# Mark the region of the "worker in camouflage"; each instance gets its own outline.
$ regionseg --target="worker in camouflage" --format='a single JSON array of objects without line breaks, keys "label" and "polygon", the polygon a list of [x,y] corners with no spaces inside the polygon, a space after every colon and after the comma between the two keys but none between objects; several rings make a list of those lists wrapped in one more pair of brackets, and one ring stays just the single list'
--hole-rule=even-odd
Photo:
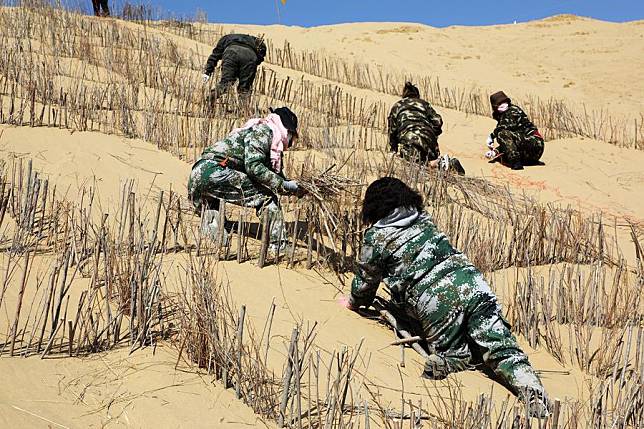
[{"label": "worker in camouflage", "polygon": [[470,369],[481,363],[493,371],[497,377],[525,402],[535,417],[543,417],[548,415],[548,403],[543,385],[510,331],[510,327],[502,316],[499,303],[484,277],[465,255],[452,246],[445,235],[439,231],[423,208],[422,197],[397,178],[386,177],[373,182],[367,189],[363,203],[362,216],[365,224],[372,225],[365,233],[361,252],[347,305],[349,309],[357,310],[359,306],[369,306],[375,298],[380,282],[384,281],[388,287],[394,312],[404,316],[422,331],[419,335],[426,339],[431,353],[422,376],[431,379],[443,379],[450,373]]},{"label": "worker in camouflage", "polygon": [[252,119],[242,127],[234,130],[225,138],[206,148],[197,162],[193,165],[188,184],[188,194],[197,211],[204,211],[202,222],[202,231],[214,238],[222,226],[218,224],[218,199],[237,205],[255,208],[258,216],[262,216],[264,210],[268,210],[270,223],[270,242],[272,250],[282,249],[287,242],[283,216],[277,195],[301,195],[303,192],[296,181],[285,179],[282,170],[282,152],[292,145],[297,137],[297,117],[288,107],[274,108],[266,118]]},{"label": "worker in camouflage", "polygon": [[222,69],[221,78],[211,95],[211,101],[215,101],[220,95],[228,91],[238,79],[238,93],[242,99],[248,98],[252,90],[252,86],[256,75],[257,68],[264,60],[266,53],[266,45],[262,38],[243,34],[229,34],[221,38],[213,50],[207,61],[203,76],[204,83],[208,82],[218,62],[222,60]]},{"label": "worker in camouflage", "polygon": [[438,142],[438,137],[442,132],[443,121],[441,117],[428,102],[421,98],[418,88],[410,82],[406,82],[403,90],[402,97],[391,109],[388,118],[389,140],[390,151],[397,153],[403,158],[410,161],[422,163],[429,163],[430,167],[456,171],[460,174],[465,174],[464,170],[458,159],[445,155],[441,158]]},{"label": "worker in camouflage", "polygon": [[[489,96],[493,112],[492,117],[497,120],[497,126],[487,139],[487,144],[490,151],[485,155],[489,158],[494,158],[499,154],[503,163],[514,170],[522,170],[524,165],[533,165],[539,162],[544,150],[544,139],[535,126],[520,107],[512,104],[511,100],[502,90]],[[498,147],[494,148],[494,139],[498,142]]]}]

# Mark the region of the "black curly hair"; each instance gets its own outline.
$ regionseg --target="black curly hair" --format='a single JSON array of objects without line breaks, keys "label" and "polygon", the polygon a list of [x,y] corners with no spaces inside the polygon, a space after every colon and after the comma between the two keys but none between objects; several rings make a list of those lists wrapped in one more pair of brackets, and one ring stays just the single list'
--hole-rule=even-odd
[{"label": "black curly hair", "polygon": [[402,95],[403,98],[420,98],[420,94],[418,89],[413,83],[408,81],[405,84]]},{"label": "black curly hair", "polygon": [[398,207],[411,207],[415,208],[419,211],[423,211],[423,200],[420,194],[399,179],[392,177],[385,177],[376,180],[370,184],[366,191],[363,203],[362,212],[362,219],[364,223],[371,225],[393,212]]}]

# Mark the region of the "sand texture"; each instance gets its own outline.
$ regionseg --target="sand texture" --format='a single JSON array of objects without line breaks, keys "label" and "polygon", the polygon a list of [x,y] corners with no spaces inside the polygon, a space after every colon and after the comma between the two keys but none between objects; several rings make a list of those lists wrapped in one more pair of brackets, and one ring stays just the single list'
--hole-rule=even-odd
[{"label": "sand texture", "polygon": [[[185,197],[190,166],[207,144],[270,105],[290,104],[300,117],[300,143],[285,159],[289,177],[322,171],[334,163],[341,174],[362,185],[379,176],[394,173],[425,192],[428,209],[454,242],[486,273],[520,342],[551,396],[561,402],[560,427],[641,427],[644,388],[644,303],[640,298],[644,280],[644,255],[638,246],[644,237],[644,143],[640,132],[644,113],[644,23],[614,24],[570,15],[504,26],[434,28],[415,24],[359,23],[312,28],[174,23],[142,23],[84,17],[56,10],[3,8],[0,13],[6,28],[0,32],[6,52],[0,76],[0,325],[0,427],[277,427],[284,386],[290,386],[285,423],[305,427],[365,427],[365,407],[369,408],[371,427],[412,427],[412,413],[426,428],[481,423],[482,427],[509,427],[524,414],[508,390],[481,372],[469,371],[450,376],[446,383],[420,379],[424,361],[410,348],[405,348],[405,366],[391,329],[376,320],[344,309],[337,300],[350,291],[351,265],[363,229],[358,220],[361,185],[337,197],[328,213],[311,198],[282,200],[289,228],[299,228],[296,252],[261,268],[260,221],[250,209],[242,213],[249,230],[243,238],[234,231],[227,249],[199,235],[199,219]],[[467,172],[466,178],[441,178],[396,160],[387,152],[386,115],[406,77],[426,77],[441,87],[431,94],[445,123],[440,151],[459,157]],[[537,109],[554,99],[571,110],[587,135],[562,130],[544,114],[537,125],[549,132],[542,165],[515,172],[484,159],[485,139],[496,123],[480,111],[488,101],[457,100],[500,89]],[[233,104],[219,106],[209,118],[204,111],[206,91],[200,81],[201,68],[218,35],[232,30],[265,35],[272,48],[258,75],[251,109],[242,112]],[[300,332],[297,353],[299,383],[283,383],[289,366],[289,341],[296,326]],[[345,74],[311,65],[326,58],[355,72]],[[64,29],[53,48],[46,28]],[[241,211],[229,206],[228,221],[238,222]],[[20,19],[33,25],[17,36]],[[14,70],[33,70],[34,80]],[[241,314],[245,324],[239,341]]]}]

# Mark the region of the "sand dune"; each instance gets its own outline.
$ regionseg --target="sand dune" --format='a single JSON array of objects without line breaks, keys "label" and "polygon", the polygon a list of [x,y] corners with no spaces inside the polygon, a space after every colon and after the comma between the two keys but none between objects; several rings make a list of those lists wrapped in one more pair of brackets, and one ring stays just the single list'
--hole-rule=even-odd
[{"label": "sand dune", "polygon": [[[288,40],[295,49],[309,49],[345,59],[372,63],[395,72],[424,73],[437,76],[444,85],[508,90],[509,94],[551,96],[629,117],[644,114],[644,87],[640,75],[644,65],[644,25],[640,22],[616,24],[569,16],[560,16],[539,21],[502,26],[433,28],[414,24],[388,23],[361,23],[312,28],[226,25],[224,29],[266,34],[276,45]],[[0,395],[0,426],[113,427],[258,427],[275,425],[261,420],[218,383],[182,361],[176,370],[177,351],[167,343],[155,349],[146,348],[129,356],[126,348],[81,358],[1,358],[0,367],[5,387]],[[259,269],[250,261],[242,264],[222,262],[217,266],[219,280],[229,284],[236,304],[246,304],[251,325],[260,330],[272,299],[277,305],[268,362],[271,370],[280,375],[290,333],[295,323],[318,323],[316,346],[327,361],[342,346],[353,348],[363,339],[364,360],[355,371],[377,389],[381,403],[398,405],[403,387],[409,399],[448,398],[450,387],[421,380],[422,360],[408,349],[406,367],[400,368],[400,348],[388,346],[393,334],[376,322],[340,307],[335,300],[349,289],[326,270],[285,269],[282,265]],[[459,156],[471,176],[485,178],[495,185],[506,185],[516,194],[525,193],[540,202],[573,207],[589,215],[600,210],[621,225],[615,236],[630,264],[630,275],[601,266],[607,278],[623,276],[628,284],[637,284],[630,230],[622,228],[626,218],[641,226],[644,221],[644,151],[621,148],[605,142],[577,137],[547,141],[544,165],[516,173],[496,164],[490,165],[482,156],[485,138],[495,123],[489,118],[438,108],[447,125],[440,141],[442,150]],[[101,214],[118,206],[124,182],[133,180],[145,207],[154,210],[157,192],[171,189],[183,196],[190,164],[148,142],[95,132],[74,132],[52,128],[1,126],[0,131],[0,158],[6,162],[16,157],[33,160],[34,169],[54,183],[63,197],[73,202],[82,187],[94,187]],[[561,364],[545,347],[531,348],[523,335],[520,342],[539,371],[550,394],[558,399],[586,401],[597,378],[573,364]],[[476,401],[480,394],[487,394],[501,402],[510,392],[479,372],[465,372],[452,377],[466,401]],[[506,308],[511,304],[516,284],[534,270],[547,284],[552,266],[510,269],[487,273]],[[192,255],[181,251],[164,260],[164,285],[172,294],[180,289],[180,270]],[[210,46],[152,28],[148,31],[174,41],[182,49],[205,60]],[[0,333],[8,334],[18,289],[11,287],[3,304]],[[358,94],[373,102],[393,103],[397,97],[338,83],[347,93]],[[323,79],[265,63],[280,76],[309,80],[315,84],[328,83]],[[365,159],[380,163],[387,155],[378,150],[360,152]],[[599,348],[600,330],[591,328],[587,343]],[[44,258],[37,271],[42,279],[51,264]],[[288,156],[298,160],[315,150],[299,150]],[[30,294],[37,286],[34,280],[27,285]],[[567,324],[557,325],[564,338]],[[335,153],[320,150],[320,159]],[[4,235],[16,228],[15,221]],[[132,29],[138,24],[123,23]]]},{"label": "sand dune", "polygon": [[224,25],[226,31],[247,31],[265,35],[279,46],[287,40],[295,49],[320,51],[360,62],[373,63],[388,70],[397,70],[409,73],[420,73],[438,77],[443,85],[461,87],[480,86],[491,92],[502,89],[517,97],[533,94],[544,98],[557,97],[573,103],[586,104],[591,109],[605,109],[609,112],[638,118],[644,109],[642,98],[644,91],[640,70],[644,67],[643,45],[644,41],[644,26],[641,21],[619,24],[568,15],[563,15],[532,22],[482,27],[454,26],[440,29],[418,24],[386,23],[357,23],[307,28],[272,26]]}]

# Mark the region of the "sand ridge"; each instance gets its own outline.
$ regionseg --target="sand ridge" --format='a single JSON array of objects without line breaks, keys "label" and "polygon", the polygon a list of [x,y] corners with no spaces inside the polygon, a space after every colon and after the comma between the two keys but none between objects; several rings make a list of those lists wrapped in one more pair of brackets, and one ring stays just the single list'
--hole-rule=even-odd
[{"label": "sand ridge", "polygon": [[[281,27],[225,26],[265,33],[276,42],[287,39],[297,48],[322,49],[330,54],[380,63],[384,66],[434,73],[446,82],[491,87],[502,85],[510,91],[550,94],[564,93],[567,100],[601,106],[612,93],[623,97],[622,107],[606,104],[620,112],[642,111],[641,97],[633,96],[644,87],[631,71],[641,65],[642,57],[632,56],[641,46],[642,25],[602,23],[592,20],[561,17],[530,23],[484,28],[453,27],[442,30],[408,24],[353,24],[307,29]],[[233,394],[200,376],[174,369],[175,351],[159,348],[154,356],[149,348],[128,358],[126,349],[85,359],[52,359],[42,363],[36,359],[0,359],[1,372],[7,375],[8,388],[0,398],[4,424],[84,426],[118,425],[140,427],[146,426],[235,427],[265,425],[233,398]],[[481,156],[485,137],[494,124],[493,120],[440,108],[447,125],[440,146],[462,158],[469,173],[535,196],[541,201],[573,206],[590,211],[600,209],[611,215],[630,218],[637,222],[644,220],[643,171],[644,152],[577,137],[547,142],[545,165],[516,173],[486,162]],[[364,337],[365,349],[371,357],[365,376],[380,388],[383,399],[392,403],[399,400],[399,348],[387,346],[393,334],[374,322],[342,309],[335,300],[348,290],[327,273],[271,267],[260,270],[250,262],[241,265],[226,262],[219,267],[222,280],[230,283],[236,304],[247,304],[250,321],[259,327],[274,296],[278,307],[269,362],[279,374],[289,333],[296,321],[319,322],[317,346],[326,353],[343,345],[353,347]],[[92,132],[73,132],[54,129],[1,126],[0,153],[3,160],[16,156],[34,160],[34,166],[72,198],[80,186],[93,185],[104,208],[117,204],[124,181],[133,180],[144,195],[171,188],[183,194],[190,165],[146,142]],[[531,349],[522,338],[522,343],[553,397],[584,399],[589,377],[573,365],[562,365],[544,350]],[[504,398],[508,392],[478,372],[455,375],[454,381],[463,385],[468,401],[494,388],[494,398]],[[422,362],[408,350],[408,364],[401,372],[408,393],[417,399],[427,396],[428,384],[418,377]],[[502,272],[493,274],[494,284],[513,283],[512,275]],[[584,51],[586,44],[594,46],[606,38],[604,52]],[[532,67],[535,51],[541,52],[544,71]],[[396,97],[375,93],[368,96],[391,104]],[[185,40],[183,46],[197,47],[204,57],[209,47]],[[167,264],[169,278],[181,262],[181,256]],[[569,51],[568,39],[584,41],[578,50]],[[611,74],[610,65],[627,59],[627,64]],[[22,372],[27,372],[32,389],[26,389]],[[495,51],[489,47],[492,40],[503,41]],[[509,66],[500,72],[496,64],[502,61]],[[296,77],[303,74],[287,70],[279,71]],[[489,55],[484,58],[475,58],[482,49]],[[519,50],[526,42],[531,49]],[[397,49],[403,42],[409,49]],[[88,398],[78,399],[85,391]]]}]

